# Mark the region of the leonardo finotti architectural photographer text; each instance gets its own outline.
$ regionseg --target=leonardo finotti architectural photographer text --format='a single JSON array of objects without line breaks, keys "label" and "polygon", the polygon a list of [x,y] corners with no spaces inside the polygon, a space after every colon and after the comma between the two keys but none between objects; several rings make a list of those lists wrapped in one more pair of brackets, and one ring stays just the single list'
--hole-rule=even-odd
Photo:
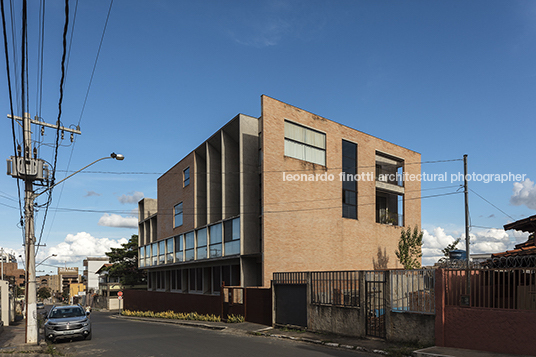
[{"label": "leonardo finotti architectural photographer text", "polygon": [[[283,181],[298,181],[303,182],[320,181],[329,182],[337,180],[340,181],[372,181],[391,182],[414,181],[435,182],[433,181],[446,182],[450,180],[451,183],[464,181],[464,174],[460,172],[449,174],[446,172],[438,174],[428,174],[424,172],[421,174],[397,173],[387,174],[381,174],[375,175],[374,172],[364,172],[354,175],[342,172],[338,174],[329,174],[325,172],[321,174],[296,174],[283,172]],[[470,181],[487,183],[494,182],[520,182],[525,180],[527,174],[515,174],[510,172],[507,174],[494,174],[490,173],[482,174],[473,172],[467,175],[467,180]]]}]

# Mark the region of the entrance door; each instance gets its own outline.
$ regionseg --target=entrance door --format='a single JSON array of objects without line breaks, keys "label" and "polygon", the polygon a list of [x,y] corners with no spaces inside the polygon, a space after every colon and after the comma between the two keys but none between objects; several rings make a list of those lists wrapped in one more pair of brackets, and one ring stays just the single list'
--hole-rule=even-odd
[{"label": "entrance door", "polygon": [[373,272],[366,272],[365,283],[366,309],[367,318],[366,321],[366,332],[367,336],[382,338],[386,338],[386,309],[385,311],[386,306],[385,302],[386,298],[386,273],[379,271]]}]

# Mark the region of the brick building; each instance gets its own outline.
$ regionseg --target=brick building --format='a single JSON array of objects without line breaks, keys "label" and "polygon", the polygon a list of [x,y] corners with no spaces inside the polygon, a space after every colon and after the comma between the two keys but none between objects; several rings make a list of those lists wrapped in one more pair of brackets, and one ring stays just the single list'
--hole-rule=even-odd
[{"label": "brick building", "polygon": [[25,279],[25,269],[19,269],[17,261],[15,255],[4,252],[3,249],[0,252],[0,263],[2,266],[3,277],[0,280],[7,280],[16,285],[24,289]]},{"label": "brick building", "polygon": [[261,96],[262,108],[260,118],[239,114],[159,178],[157,200],[146,198],[139,202],[139,268],[148,270],[148,290],[218,294],[222,281],[227,285],[269,286],[273,271],[294,271],[348,270],[401,267],[395,255],[401,227],[420,227],[420,181],[408,179],[420,173],[420,154],[332,121],[266,96]]}]

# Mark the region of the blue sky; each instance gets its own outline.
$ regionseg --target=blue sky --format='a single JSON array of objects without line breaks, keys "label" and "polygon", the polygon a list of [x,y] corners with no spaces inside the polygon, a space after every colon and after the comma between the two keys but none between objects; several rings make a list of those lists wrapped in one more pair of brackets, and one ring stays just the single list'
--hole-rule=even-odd
[{"label": "blue sky", "polygon": [[[156,198],[156,179],[238,113],[260,116],[260,96],[264,94],[421,153],[423,161],[462,159],[464,153],[469,155],[469,173],[526,174],[524,182],[471,182],[469,188],[505,212],[507,216],[471,192],[470,197],[472,252],[494,252],[512,248],[514,243],[526,240],[526,236],[502,231],[504,224],[536,213],[536,169],[531,159],[536,125],[536,3],[531,1],[230,1],[115,1],[113,6],[86,105],[82,110],[110,2],[106,1],[79,1],[69,57],[61,119],[64,126],[80,124],[82,133],[71,146],[66,135],[58,154],[58,179],[113,151],[125,154],[125,161],[104,160],[54,190],[53,201],[47,216],[38,261],[54,253],[59,257],[46,260],[45,273],[63,265],[81,267],[84,256],[100,254],[136,234],[136,202],[142,197]],[[464,232],[463,194],[422,199],[422,227],[425,231],[424,264],[434,263],[440,250]],[[40,116],[49,124],[57,121],[64,17],[64,1],[46,2],[43,90]],[[17,226],[20,217],[16,179],[0,174],[0,246],[22,253],[22,232]],[[32,116],[39,112],[37,90],[39,2],[29,1],[29,108]],[[450,183],[450,175],[463,171],[462,161],[422,164],[423,173],[447,173],[449,182],[423,182],[423,196],[455,192],[460,182]],[[9,119],[0,120],[0,151],[6,159],[14,153]],[[4,56],[2,58],[0,105],[6,115],[10,111]],[[14,3],[17,51],[20,43],[20,4]],[[42,145],[38,154],[47,161],[53,161],[52,148]],[[54,143],[54,131],[48,128],[41,140],[45,144]],[[13,83],[17,114],[21,115],[20,92]],[[39,238],[44,210],[37,212],[36,234]],[[70,39],[76,1],[70,1]],[[15,76],[12,63],[12,76],[20,79],[20,62]]]}]

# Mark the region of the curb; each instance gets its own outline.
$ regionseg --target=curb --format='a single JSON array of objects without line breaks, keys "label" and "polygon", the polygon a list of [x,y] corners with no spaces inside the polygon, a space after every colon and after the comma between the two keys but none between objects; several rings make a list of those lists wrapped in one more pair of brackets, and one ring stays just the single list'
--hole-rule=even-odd
[{"label": "curb", "polygon": [[209,325],[200,323],[190,322],[182,320],[165,319],[153,318],[133,317],[129,316],[122,316],[112,315],[109,317],[115,318],[135,320],[139,321],[148,322],[166,323],[171,324],[176,324],[185,326],[202,328],[206,329],[217,330],[223,330],[228,328],[225,326],[221,326]]},{"label": "curb", "polygon": [[370,349],[363,347],[337,343],[307,338],[297,337],[285,335],[268,333],[268,332],[255,331],[246,333],[257,336],[273,337],[276,338],[287,339],[296,341],[322,345],[329,347],[360,351],[361,352],[376,353],[374,354],[388,355],[387,351],[376,349]]}]

